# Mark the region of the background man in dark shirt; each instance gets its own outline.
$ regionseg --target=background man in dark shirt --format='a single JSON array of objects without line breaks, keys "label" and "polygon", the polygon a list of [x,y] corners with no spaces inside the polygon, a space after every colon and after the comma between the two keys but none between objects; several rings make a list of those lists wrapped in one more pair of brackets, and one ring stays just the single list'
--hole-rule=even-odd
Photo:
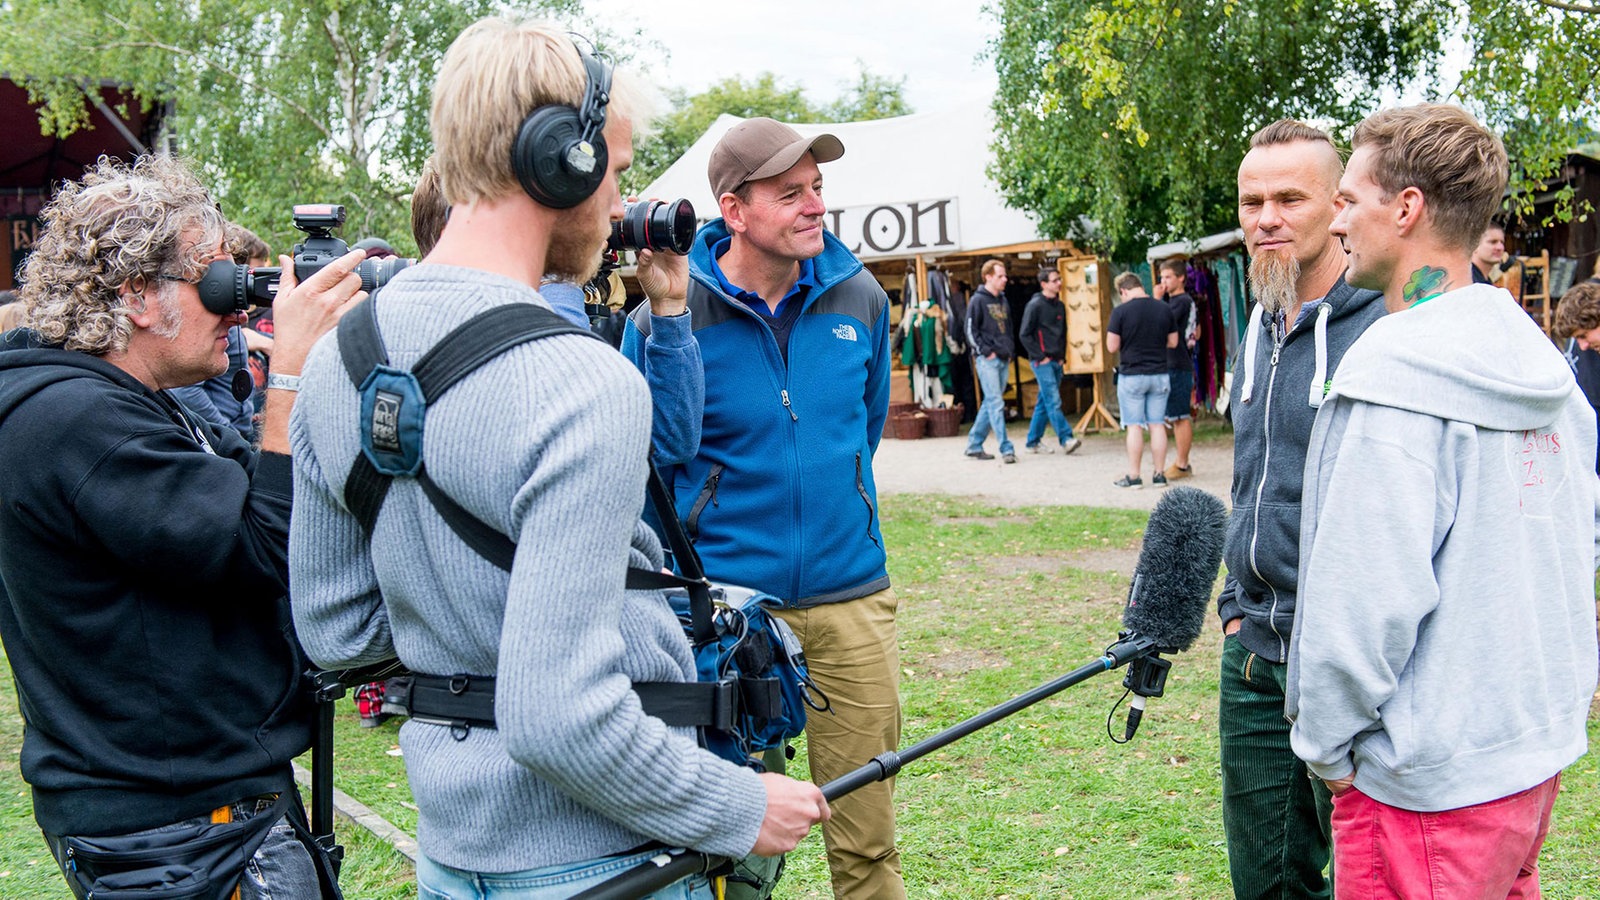
[{"label": "background man in dark shirt", "polygon": [[989,259],[981,266],[983,285],[973,293],[968,310],[967,333],[977,369],[982,403],[970,433],[966,456],[982,460],[993,459],[982,447],[991,429],[997,434],[998,448],[1005,463],[1016,463],[1014,447],[1006,434],[1004,400],[1008,367],[1014,353],[1007,302],[1004,293],[1008,278],[1004,264],[996,259]]},{"label": "background man in dark shirt", "polygon": [[1485,228],[1471,257],[1473,283],[1492,283],[1493,274],[1495,270],[1506,262],[1505,233],[1503,226],[1492,222]]},{"label": "background man in dark shirt", "polygon": [[1193,425],[1191,404],[1194,380],[1194,371],[1191,351],[1198,337],[1194,301],[1186,291],[1186,261],[1174,256],[1160,264],[1157,297],[1164,299],[1172,314],[1174,326],[1180,335],[1177,344],[1166,352],[1170,387],[1164,420],[1172,428],[1176,452],[1175,462],[1165,469],[1164,476],[1169,480],[1185,478],[1192,474],[1189,457],[1193,434]]},{"label": "background man in dark shirt", "polygon": [[1143,485],[1140,473],[1144,429],[1150,430],[1153,467],[1152,485],[1165,486],[1166,434],[1162,426],[1170,384],[1168,375],[1166,351],[1178,343],[1178,334],[1169,309],[1164,303],[1149,296],[1136,274],[1124,273],[1114,283],[1123,302],[1112,311],[1106,334],[1106,348],[1109,353],[1122,353],[1118,371],[1117,391],[1122,425],[1127,430],[1128,474],[1113,483],[1119,487],[1140,489]]},{"label": "background man in dark shirt", "polygon": [[[1041,269],[1039,277],[1040,289],[1029,301],[1024,310],[1019,331],[1019,338],[1034,370],[1038,388],[1036,405],[1024,445],[1030,453],[1039,453],[1047,421],[1055,429],[1063,452],[1069,454],[1081,447],[1081,441],[1074,437],[1071,424],[1061,409],[1060,387],[1066,343],[1065,307],[1059,296],[1062,284],[1061,275],[1054,267]],[[1054,453],[1055,446],[1045,445],[1046,451]]]}]

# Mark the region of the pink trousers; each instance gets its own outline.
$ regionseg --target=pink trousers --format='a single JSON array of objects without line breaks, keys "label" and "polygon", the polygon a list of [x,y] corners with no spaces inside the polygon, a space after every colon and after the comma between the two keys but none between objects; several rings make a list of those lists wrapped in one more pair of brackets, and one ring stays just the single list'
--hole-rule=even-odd
[{"label": "pink trousers", "polygon": [[1352,788],[1335,795],[1333,813],[1335,889],[1338,900],[1509,900],[1540,898],[1537,857],[1548,832],[1560,774],[1532,788],[1486,803],[1440,812],[1415,812],[1386,805]]}]

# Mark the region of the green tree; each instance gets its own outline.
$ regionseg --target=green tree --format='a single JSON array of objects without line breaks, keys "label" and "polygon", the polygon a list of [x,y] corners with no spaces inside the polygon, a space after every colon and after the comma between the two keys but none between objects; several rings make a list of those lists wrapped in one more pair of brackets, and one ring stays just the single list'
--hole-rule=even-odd
[{"label": "green tree", "polygon": [[904,97],[905,77],[896,79],[871,73],[862,62],[858,60],[859,72],[857,80],[842,97],[822,109],[825,121],[838,122],[864,121],[908,115],[914,111]]},{"label": "green tree", "polygon": [[625,177],[625,191],[641,192],[698,140],[722,113],[744,118],[765,116],[788,122],[835,122],[858,121],[910,114],[912,110],[904,98],[904,77],[897,80],[871,73],[862,63],[857,81],[834,103],[818,105],[809,100],[799,86],[782,82],[772,72],[763,72],[751,79],[729,77],[694,95],[678,89],[667,93],[672,108],[656,120],[653,134],[636,143],[634,164]]},{"label": "green tree", "polygon": [[1361,0],[1214,0],[1193,4],[1175,0],[998,0],[1001,34],[990,46],[999,76],[995,160],[990,169],[1010,203],[1036,214],[1046,234],[1076,240],[1125,257],[1151,243],[1235,226],[1235,171],[1250,134],[1269,122],[1287,115],[1337,127],[1353,123],[1375,106],[1380,93],[1428,72],[1438,57],[1438,9],[1408,0],[1380,4]]},{"label": "green tree", "polygon": [[[1513,162],[1513,208],[1524,215],[1532,211],[1532,198],[1558,169],[1568,152],[1594,141],[1600,126],[1600,22],[1600,3],[1557,0],[1514,0],[1504,3],[1479,2],[1468,3],[1461,25],[1468,36],[1471,56],[1456,95],[1501,132]],[[1560,220],[1592,213],[1591,209],[1573,205],[1570,186],[1562,189],[1553,215]]]},{"label": "green tree", "polygon": [[[22,83],[42,108],[39,126],[45,134],[66,135],[86,124],[85,86],[106,78],[130,86],[142,104],[170,104],[173,113],[167,121],[180,153],[196,161],[229,217],[259,232],[278,250],[286,250],[295,238],[288,207],[303,202],[335,202],[347,206],[346,239],[377,233],[400,247],[410,247],[408,195],[421,165],[431,151],[427,114],[434,74],[448,44],[473,19],[512,8],[499,0],[29,0],[0,4],[0,69]],[[532,0],[515,8],[568,19],[579,10],[577,0]]]},{"label": "green tree", "polygon": [[798,85],[781,83],[772,72],[763,72],[748,81],[737,77],[727,78],[692,96],[679,88],[667,92],[671,109],[656,119],[653,132],[642,140],[636,141],[633,165],[625,176],[625,190],[636,193],[651,183],[674,162],[723,114],[745,117],[767,116],[784,121],[812,121],[817,113]]}]

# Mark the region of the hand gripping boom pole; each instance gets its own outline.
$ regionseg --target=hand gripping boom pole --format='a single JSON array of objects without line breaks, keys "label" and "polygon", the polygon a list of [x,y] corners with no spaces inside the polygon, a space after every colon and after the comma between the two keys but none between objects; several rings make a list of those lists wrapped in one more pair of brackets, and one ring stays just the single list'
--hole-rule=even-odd
[{"label": "hand gripping boom pole", "polygon": [[[820,787],[830,802],[868,784],[894,777],[903,766],[1098,674],[1138,661],[1188,649],[1200,633],[1221,559],[1226,527],[1227,508],[1216,497],[1192,487],[1170,488],[1152,510],[1124,612],[1124,631],[1102,657],[902,750],[886,751],[857,769]],[[573,900],[635,900],[685,877],[714,870],[729,860],[685,848],[665,849],[637,867],[574,896]]]},{"label": "hand gripping boom pole", "polygon": [[[1159,648],[1152,639],[1131,635],[1117,643],[1103,656],[1051,681],[901,750],[882,753],[867,763],[821,787],[824,797],[831,802],[866,785],[893,777],[907,764],[1054,695],[1071,686],[1132,661],[1157,654]],[[712,871],[728,862],[726,858],[686,849],[675,848],[663,850],[646,862],[606,882],[575,895],[574,900],[635,900],[691,875]]]}]

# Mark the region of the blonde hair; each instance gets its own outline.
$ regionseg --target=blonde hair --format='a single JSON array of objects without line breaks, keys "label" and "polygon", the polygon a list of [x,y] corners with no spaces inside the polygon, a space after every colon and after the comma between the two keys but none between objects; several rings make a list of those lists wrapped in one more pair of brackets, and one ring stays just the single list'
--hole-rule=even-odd
[{"label": "blonde hair", "polygon": [[1118,291],[1132,290],[1137,289],[1141,291],[1145,290],[1143,282],[1138,275],[1132,272],[1125,272],[1116,277],[1113,283],[1115,289]]},{"label": "blonde hair", "polygon": [[1324,131],[1294,119],[1285,118],[1276,121],[1262,128],[1253,135],[1249,143],[1250,148],[1256,148],[1300,142],[1326,143],[1329,148],[1337,150],[1330,135]]},{"label": "blonde hair", "polygon": [[1440,239],[1470,252],[1477,244],[1495,211],[1500,208],[1509,175],[1508,157],[1501,140],[1461,107],[1445,104],[1422,104],[1377,112],[1358,125],[1352,139],[1353,150],[1368,146],[1373,149],[1373,178],[1388,200],[1408,187],[1417,187],[1424,196],[1434,230]]},{"label": "blonde hair", "polygon": [[237,224],[229,224],[227,238],[228,251],[237,265],[245,265],[254,259],[270,260],[270,249],[263,239],[247,228]]},{"label": "blonde hair", "polygon": [[[444,56],[432,94],[431,129],[436,152],[434,159],[442,192],[448,206],[460,205],[521,192],[521,188],[511,166],[512,147],[522,122],[535,108],[553,103],[578,107],[586,96],[587,74],[571,34],[549,22],[512,20],[492,17],[477,21],[458,36]],[[649,123],[650,102],[633,78],[614,71],[606,119],[623,118],[641,130]]]},{"label": "blonde hair", "polygon": [[146,155],[130,166],[103,156],[78,182],[67,182],[40,214],[41,236],[24,269],[21,293],[28,321],[46,343],[97,356],[126,349],[134,327],[120,292],[125,284],[133,288],[133,302],[143,308],[146,293],[169,298],[175,291],[175,282],[156,280],[162,274],[198,277],[224,239],[228,225],[187,163],[171,157]]},{"label": "blonde hair", "polygon": [[980,268],[981,277],[984,279],[991,277],[997,268],[1004,268],[1004,263],[998,259],[991,258],[985,261]]}]

